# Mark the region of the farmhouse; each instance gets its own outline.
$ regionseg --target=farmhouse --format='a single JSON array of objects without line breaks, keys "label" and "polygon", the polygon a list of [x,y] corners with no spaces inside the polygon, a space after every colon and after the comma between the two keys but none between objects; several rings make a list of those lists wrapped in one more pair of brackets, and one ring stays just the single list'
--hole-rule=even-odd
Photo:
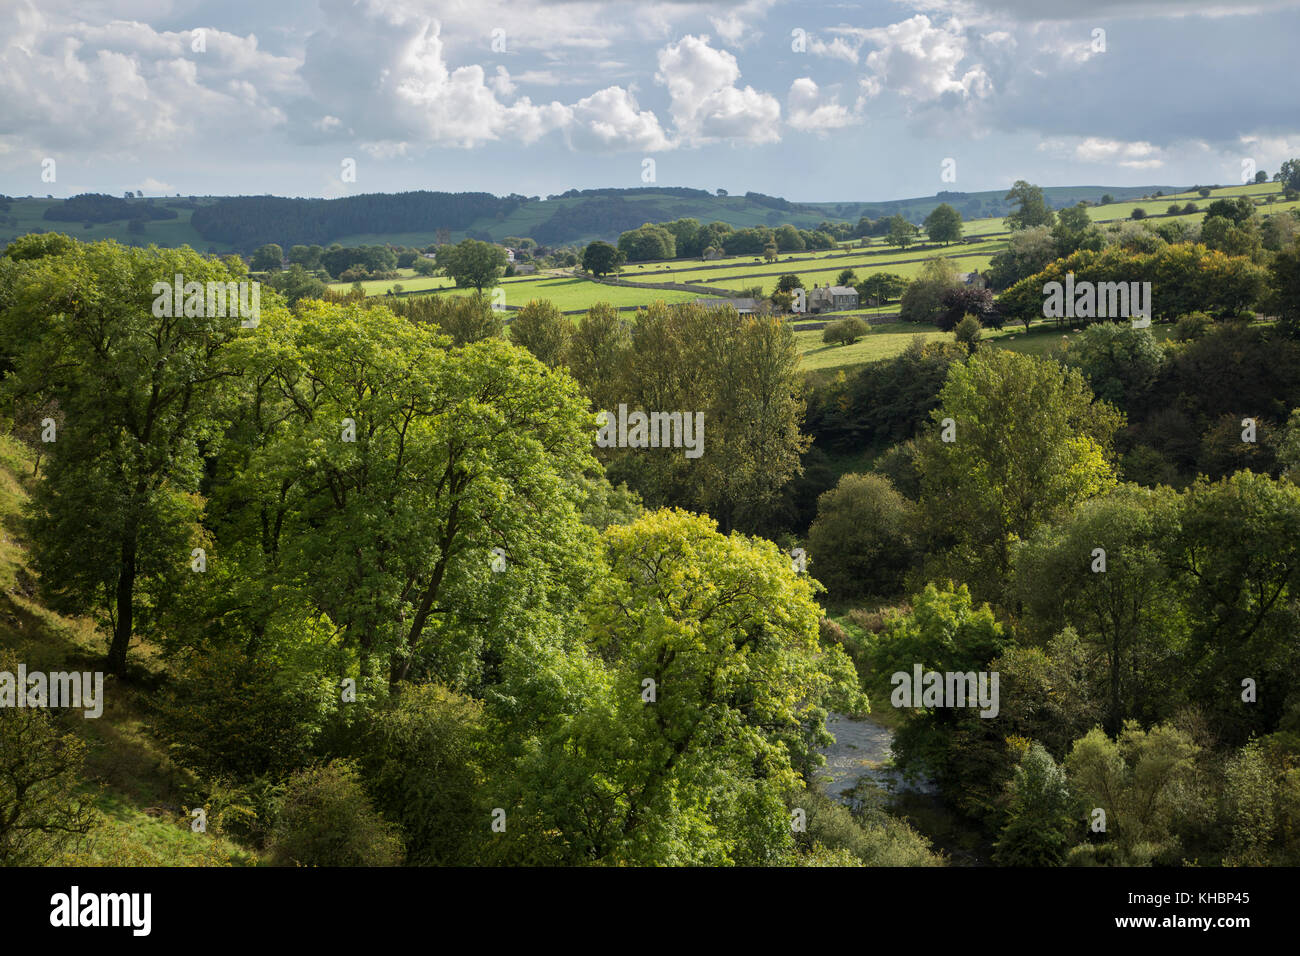
[{"label": "farmhouse", "polygon": [[759,301],[753,298],[700,298],[694,300],[694,304],[707,308],[714,308],[729,307],[733,308],[740,314],[755,314],[759,309]]},{"label": "farmhouse", "polygon": [[807,292],[807,306],[809,313],[814,314],[857,308],[859,302],[859,297],[856,289],[846,286],[816,286]]}]

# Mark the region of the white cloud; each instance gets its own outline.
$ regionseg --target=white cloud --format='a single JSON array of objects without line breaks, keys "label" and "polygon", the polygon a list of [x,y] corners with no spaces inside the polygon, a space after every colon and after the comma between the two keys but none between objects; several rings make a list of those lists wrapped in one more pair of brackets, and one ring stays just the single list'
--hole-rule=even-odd
[{"label": "white cloud", "polygon": [[838,103],[835,97],[824,100],[816,83],[811,78],[805,77],[794,80],[787,97],[788,124],[795,129],[815,131],[824,135],[825,131],[854,124],[857,118],[851,111]]},{"label": "white cloud", "polygon": [[866,56],[865,65],[872,72],[861,81],[864,94],[870,97],[878,96],[887,89],[919,103],[933,102],[942,98],[960,100],[986,98],[992,91],[992,80],[981,65],[973,65],[963,71],[961,64],[967,53],[967,41],[959,23],[950,20],[944,27],[934,26],[925,15],[917,15],[909,19],[886,27],[859,31],[864,40],[878,47]]},{"label": "white cloud", "polygon": [[737,60],[731,53],[710,47],[707,36],[686,35],[680,40],[662,49],[659,54],[656,80],[667,87],[670,97],[670,111],[678,137],[686,144],[701,144],[723,139],[731,139],[751,143],[779,141],[780,105],[776,98],[747,86],[741,88],[736,85],[741,75]]},{"label": "white cloud", "polygon": [[170,184],[162,182],[154,178],[150,177],[132,187],[134,189],[148,194],[171,195],[177,191],[174,186]]},{"label": "white cloud", "polygon": [[658,119],[653,112],[639,110],[636,101],[630,92],[620,87],[614,86],[597,92],[574,104],[569,139],[577,146],[605,150],[629,150],[656,151],[670,148],[672,144],[662,129]]}]

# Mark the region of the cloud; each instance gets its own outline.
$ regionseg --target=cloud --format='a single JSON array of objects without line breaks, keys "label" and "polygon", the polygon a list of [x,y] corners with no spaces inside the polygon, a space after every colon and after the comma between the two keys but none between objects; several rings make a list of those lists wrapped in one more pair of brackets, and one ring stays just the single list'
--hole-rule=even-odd
[{"label": "cloud", "polygon": [[933,26],[928,17],[919,14],[909,19],[883,28],[861,30],[858,35],[878,48],[866,56],[865,65],[870,72],[860,83],[867,97],[876,97],[887,89],[920,104],[939,100],[962,101],[987,97],[992,91],[992,80],[981,65],[975,65],[963,70],[961,64],[967,53],[967,39],[956,20],[943,27]]},{"label": "cloud", "polygon": [[656,151],[671,148],[672,143],[662,129],[658,119],[653,112],[640,110],[631,92],[617,86],[611,86],[579,101],[572,107],[569,139],[575,146],[599,150],[629,150]]},{"label": "cloud", "polygon": [[795,129],[815,131],[822,135],[828,130],[852,125],[858,119],[851,111],[838,103],[835,97],[824,100],[816,83],[810,77],[798,78],[792,83],[787,99],[787,123]]},{"label": "cloud", "polygon": [[775,142],[779,140],[780,105],[776,98],[747,86],[741,88],[736,85],[741,75],[737,60],[731,53],[711,47],[707,36],[686,35],[680,41],[668,45],[659,52],[656,80],[667,87],[670,98],[669,112],[673,119],[676,134],[683,144],[696,145],[727,139],[751,143]]},{"label": "cloud", "polygon": [[1155,169],[1165,165],[1164,151],[1147,141],[1124,141],[1093,136],[1085,137],[1065,137],[1046,140],[1039,144],[1039,150],[1081,162],[1115,165],[1132,169]]}]

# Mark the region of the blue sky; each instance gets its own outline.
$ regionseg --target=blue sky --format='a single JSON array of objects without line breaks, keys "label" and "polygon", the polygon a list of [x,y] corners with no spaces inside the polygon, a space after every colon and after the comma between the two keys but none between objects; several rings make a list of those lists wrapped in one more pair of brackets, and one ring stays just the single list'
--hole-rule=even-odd
[{"label": "blue sky", "polygon": [[[0,193],[67,196],[84,191],[328,196],[421,189],[545,195],[573,188],[641,186],[649,158],[658,184],[768,193],[802,201],[872,200],[1002,188],[1021,178],[1044,185],[1232,183],[1249,167],[1274,172],[1284,159],[1300,155],[1300,111],[1294,95],[1300,0],[1143,0],[875,0],[871,2],[594,2],[566,0],[0,0]],[[355,181],[343,175],[345,160],[355,161]],[[55,182],[41,181],[52,158]]]}]

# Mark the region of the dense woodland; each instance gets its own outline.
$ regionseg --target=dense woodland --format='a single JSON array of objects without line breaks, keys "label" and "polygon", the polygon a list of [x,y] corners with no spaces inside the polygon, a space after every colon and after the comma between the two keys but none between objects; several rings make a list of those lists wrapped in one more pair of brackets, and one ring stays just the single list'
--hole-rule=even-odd
[{"label": "dense woodland", "polygon": [[[244,261],[35,234],[11,244],[0,259],[5,414],[34,469],[20,528],[43,603],[98,623],[112,694],[132,694],[180,773],[187,807],[206,807],[219,835],[269,862],[339,864],[584,864],[935,865],[972,858],[1003,865],[1296,864],[1300,855],[1300,397],[1300,247],[1293,228],[1226,205],[1190,235],[1133,223],[1105,231],[1069,209],[1056,214],[1028,186],[1010,222],[1015,236],[991,267],[988,297],[960,297],[952,264],[938,259],[902,292],[904,317],[951,320],[956,335],[832,379],[806,380],[787,320],[662,302],[631,315],[598,304],[576,320],[539,301],[505,317],[481,295],[376,301],[324,292],[287,298],[268,287],[255,328],[225,317],[153,315],[155,281],[245,279]],[[80,784],[77,734],[43,712],[0,713],[0,752],[30,786],[1,788],[0,859],[73,862],[99,811]],[[1075,319],[1042,357],[980,345],[980,324],[1024,321],[1043,285],[1068,269],[1083,277],[1152,280],[1155,328]],[[816,780],[829,714],[872,712],[892,722],[898,769],[939,788],[933,806],[916,807],[865,786],[849,806],[823,796]],[[618,407],[703,412],[706,450],[593,447],[598,412]],[[1000,710],[892,707],[889,675],[914,669],[1000,674]],[[634,242],[701,242],[698,222],[634,226]]]}]

